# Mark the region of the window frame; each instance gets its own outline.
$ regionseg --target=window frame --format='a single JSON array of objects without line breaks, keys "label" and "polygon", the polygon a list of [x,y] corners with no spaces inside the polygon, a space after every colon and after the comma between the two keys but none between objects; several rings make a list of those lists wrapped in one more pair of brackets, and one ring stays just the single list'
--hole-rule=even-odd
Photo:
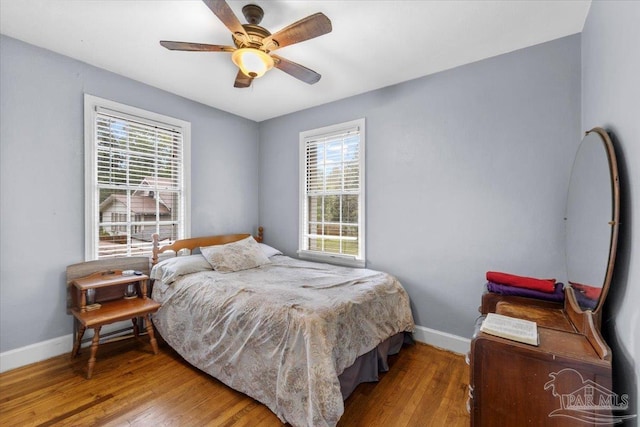
[{"label": "window frame", "polygon": [[[191,197],[190,193],[191,159],[191,123],[186,121],[120,103],[88,94],[84,94],[84,141],[85,197],[84,201],[85,215],[85,260],[87,261],[107,258],[99,258],[99,226],[100,222],[99,201],[99,192],[97,178],[97,139],[96,120],[100,110],[109,110],[126,119],[146,124],[155,124],[170,128],[179,129],[182,136],[182,173],[180,179],[180,192],[182,196],[182,235],[177,238],[188,238],[191,234]],[[116,258],[127,256],[116,256]]]},{"label": "window frame", "polygon": [[[365,157],[366,135],[365,118],[354,120],[337,124],[300,132],[299,138],[299,240],[297,253],[300,258],[360,268],[365,267],[366,263],[366,230],[365,225],[366,221],[365,182]],[[355,128],[359,134],[358,148],[359,152],[358,166],[359,170],[358,216],[358,255],[349,255],[320,251],[313,251],[308,249],[308,235],[307,231],[309,222],[308,214],[307,179],[307,142],[311,140],[345,132]]]}]

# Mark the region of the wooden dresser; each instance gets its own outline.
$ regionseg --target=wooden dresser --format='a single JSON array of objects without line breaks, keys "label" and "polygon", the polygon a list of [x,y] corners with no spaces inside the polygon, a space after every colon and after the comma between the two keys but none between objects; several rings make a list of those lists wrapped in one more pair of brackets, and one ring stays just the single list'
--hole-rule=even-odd
[{"label": "wooden dresser", "polygon": [[[611,416],[611,409],[593,409],[603,395],[609,399],[612,384],[611,351],[600,335],[597,325],[598,321],[590,311],[583,312],[577,306],[572,289],[568,289],[565,305],[526,298],[484,293],[480,310],[482,316],[491,312],[538,322],[539,346],[533,346],[486,334],[478,331],[479,321],[472,342],[469,356],[470,370],[469,400],[468,405],[471,415],[471,426],[578,426],[603,425]],[[595,404],[589,404],[589,399],[595,400]]]},{"label": "wooden dresser", "polygon": [[615,415],[615,410],[626,410],[625,395],[621,397],[612,392],[612,352],[600,334],[601,313],[612,279],[616,254],[620,209],[620,187],[615,150],[606,129],[596,127],[586,133],[577,151],[571,173],[565,209],[565,246],[566,276],[565,300],[563,304],[547,302],[531,298],[484,293],[480,309],[481,315],[494,313],[537,322],[539,346],[528,345],[478,332],[482,317],[477,322],[469,356],[470,367],[469,406],[472,426],[600,426],[620,422],[625,416]]}]

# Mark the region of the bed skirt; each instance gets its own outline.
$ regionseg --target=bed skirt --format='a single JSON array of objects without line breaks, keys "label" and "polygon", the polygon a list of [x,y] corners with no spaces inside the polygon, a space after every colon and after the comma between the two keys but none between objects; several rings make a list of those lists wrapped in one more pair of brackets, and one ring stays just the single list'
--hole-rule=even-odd
[{"label": "bed skirt", "polygon": [[412,344],[413,340],[410,333],[402,332],[392,336],[381,343],[377,347],[366,353],[358,357],[353,364],[345,369],[339,377],[341,392],[344,400],[346,400],[359,384],[365,382],[377,382],[379,378],[378,373],[389,371],[388,356],[397,354],[404,343]]}]

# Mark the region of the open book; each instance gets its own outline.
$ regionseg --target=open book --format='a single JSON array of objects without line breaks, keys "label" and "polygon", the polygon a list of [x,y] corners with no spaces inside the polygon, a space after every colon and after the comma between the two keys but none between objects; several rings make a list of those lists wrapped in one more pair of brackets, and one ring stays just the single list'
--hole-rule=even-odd
[{"label": "open book", "polygon": [[480,329],[482,332],[520,342],[537,346],[539,342],[536,322],[515,318],[493,313],[488,313]]}]

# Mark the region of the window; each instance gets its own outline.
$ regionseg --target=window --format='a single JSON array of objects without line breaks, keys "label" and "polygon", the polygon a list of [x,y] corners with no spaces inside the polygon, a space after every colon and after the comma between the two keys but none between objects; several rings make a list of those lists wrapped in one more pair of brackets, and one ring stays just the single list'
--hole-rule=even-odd
[{"label": "window", "polygon": [[365,119],[359,119],[354,121],[300,133],[300,239],[298,252],[301,257],[335,262],[352,266],[365,266],[364,217],[364,171]]},{"label": "window", "polygon": [[158,233],[162,241],[169,243],[189,236],[189,195],[190,123],[124,105],[85,94],[85,255],[87,260],[151,254],[153,233]]}]

